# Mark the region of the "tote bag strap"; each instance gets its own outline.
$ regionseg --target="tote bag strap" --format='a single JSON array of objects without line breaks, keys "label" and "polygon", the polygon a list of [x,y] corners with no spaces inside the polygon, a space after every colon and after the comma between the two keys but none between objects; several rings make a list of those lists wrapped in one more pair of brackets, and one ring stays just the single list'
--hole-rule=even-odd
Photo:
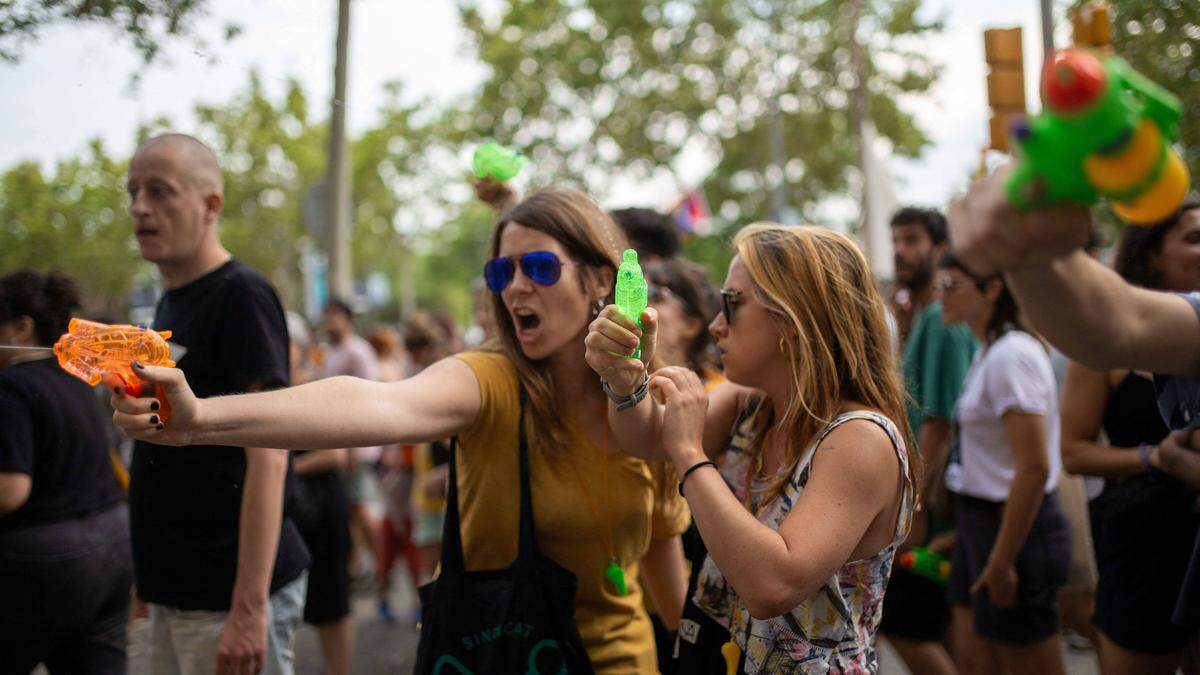
[{"label": "tote bag strap", "polygon": [[443,579],[452,576],[459,576],[465,572],[465,567],[460,530],[460,517],[458,499],[456,461],[458,442],[458,436],[452,438],[449,454],[449,468],[446,507],[443,528],[441,567],[439,578]]},{"label": "tote bag strap", "polygon": [[534,525],[527,439],[523,417],[526,399],[523,387],[521,393],[521,412],[518,419],[519,435],[519,447],[520,499],[519,533],[517,567],[532,567],[535,563],[537,550],[534,531]]},{"label": "tote bag strap", "polygon": [[[449,575],[460,575],[465,573],[465,559],[462,547],[456,464],[458,436],[451,440],[446,508],[443,528],[441,570],[440,577],[445,578]],[[536,546],[534,534],[532,500],[529,475],[527,440],[523,420],[523,413],[525,406],[525,396],[522,388],[520,409],[518,415],[520,496],[519,534],[517,563],[534,563],[536,556]]]}]

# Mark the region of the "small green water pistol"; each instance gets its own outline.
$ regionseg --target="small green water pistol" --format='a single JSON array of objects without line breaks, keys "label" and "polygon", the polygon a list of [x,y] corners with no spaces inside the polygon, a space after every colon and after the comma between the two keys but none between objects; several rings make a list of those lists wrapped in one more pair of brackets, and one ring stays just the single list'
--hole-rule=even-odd
[{"label": "small green water pistol", "polygon": [[944,586],[948,583],[951,563],[942,556],[924,547],[915,547],[899,556],[899,566],[915,574]]},{"label": "small green water pistol", "polygon": [[477,148],[474,153],[472,161],[473,170],[478,178],[492,178],[501,182],[509,180],[517,175],[528,161],[528,157],[516,151],[505,147],[493,141],[488,141]]},{"label": "small green water pistol", "polygon": [[[620,312],[637,323],[638,327],[642,327],[641,316],[648,304],[648,287],[639,264],[637,252],[632,249],[626,249],[623,254],[622,262],[618,270],[615,291],[615,302]],[[636,350],[628,358],[640,359],[642,352],[640,343]]]}]

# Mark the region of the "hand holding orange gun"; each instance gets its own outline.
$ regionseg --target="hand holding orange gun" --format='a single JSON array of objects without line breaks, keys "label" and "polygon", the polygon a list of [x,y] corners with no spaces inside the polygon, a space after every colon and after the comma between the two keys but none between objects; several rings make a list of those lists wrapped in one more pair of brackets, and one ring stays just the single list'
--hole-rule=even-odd
[{"label": "hand holding orange gun", "polygon": [[[145,383],[134,374],[132,365],[135,360],[145,365],[174,367],[175,363],[170,358],[170,347],[166,341],[171,335],[171,331],[156,331],[131,325],[111,325],[75,318],[71,318],[67,333],[62,335],[52,348],[63,370],[94,386],[103,381],[113,386],[121,386],[128,395],[135,396],[141,394]],[[171,412],[170,404],[161,385],[155,385],[157,399],[160,407],[157,413],[164,423],[169,420]]]}]

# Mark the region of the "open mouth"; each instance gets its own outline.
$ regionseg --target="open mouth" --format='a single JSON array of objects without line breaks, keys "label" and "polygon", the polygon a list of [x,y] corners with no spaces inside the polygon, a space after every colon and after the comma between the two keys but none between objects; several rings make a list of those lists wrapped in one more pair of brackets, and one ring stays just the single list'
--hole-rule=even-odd
[{"label": "open mouth", "polygon": [[539,315],[531,311],[522,309],[518,309],[513,312],[514,321],[518,331],[530,331],[539,327],[541,323],[541,319]]}]

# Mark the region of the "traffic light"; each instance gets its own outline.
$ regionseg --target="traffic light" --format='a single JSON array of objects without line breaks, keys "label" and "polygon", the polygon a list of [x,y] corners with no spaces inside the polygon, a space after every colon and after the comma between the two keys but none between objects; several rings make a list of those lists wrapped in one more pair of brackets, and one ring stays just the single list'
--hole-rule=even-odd
[{"label": "traffic light", "polygon": [[1073,41],[1076,46],[1089,47],[1111,53],[1112,23],[1112,12],[1110,4],[1103,0],[1096,0],[1080,8],[1071,15],[1073,30]]},{"label": "traffic light", "polygon": [[1008,29],[990,29],[984,31],[985,59],[990,69],[987,78],[988,101],[991,109],[991,116],[989,122],[990,140],[989,149],[1005,152],[1010,150],[1008,136],[1012,121],[1026,115],[1025,87],[1023,69],[1022,28],[1017,27]]}]

